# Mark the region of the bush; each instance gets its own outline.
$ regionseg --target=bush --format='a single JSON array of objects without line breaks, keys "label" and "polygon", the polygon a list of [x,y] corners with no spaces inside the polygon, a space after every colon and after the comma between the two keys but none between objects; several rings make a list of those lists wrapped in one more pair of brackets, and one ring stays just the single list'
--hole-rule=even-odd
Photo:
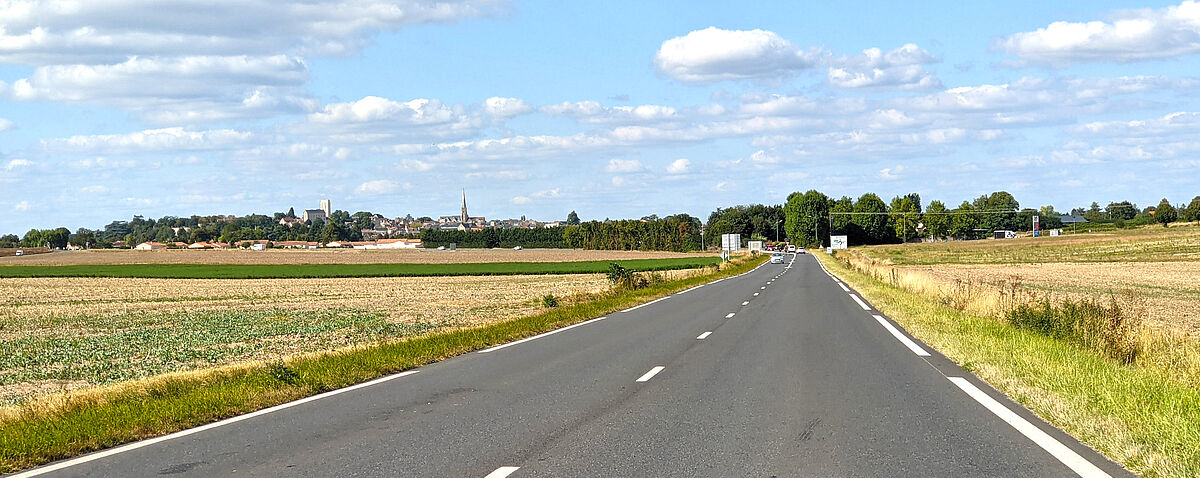
[{"label": "bush", "polygon": [[1137,319],[1126,314],[1115,300],[1108,306],[1089,300],[1077,302],[1067,301],[1059,305],[1052,304],[1048,299],[1036,304],[1023,304],[1013,308],[1007,314],[1007,320],[1015,327],[1029,329],[1044,335],[1063,340],[1091,349],[1126,364],[1134,363],[1140,350],[1137,338]]},{"label": "bush", "polygon": [[542,297],[542,306],[549,308],[554,308],[559,306],[560,304],[559,300],[552,294],[548,294]]},{"label": "bush", "polygon": [[635,273],[631,270],[627,269],[616,263],[610,263],[607,279],[616,287],[629,290],[636,290],[648,287],[650,285],[647,279]]},{"label": "bush", "polygon": [[282,363],[277,362],[268,364],[267,369],[268,373],[272,378],[289,385],[296,385],[299,381],[299,374],[292,368]]}]

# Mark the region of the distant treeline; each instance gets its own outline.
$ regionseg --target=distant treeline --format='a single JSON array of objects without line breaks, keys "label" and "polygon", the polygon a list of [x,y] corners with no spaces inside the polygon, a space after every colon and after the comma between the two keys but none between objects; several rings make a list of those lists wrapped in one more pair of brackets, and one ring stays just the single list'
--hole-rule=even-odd
[{"label": "distant treeline", "polygon": [[566,227],[564,234],[566,246],[572,248],[607,250],[650,250],[683,252],[701,249],[701,223],[698,219],[686,214],[680,214],[659,219],[653,217],[640,220],[592,221]]},{"label": "distant treeline", "polygon": [[568,227],[557,227],[530,229],[522,228],[506,229],[488,228],[478,231],[461,231],[455,230],[445,231],[434,229],[428,229],[421,232],[418,237],[422,240],[423,246],[427,248],[435,248],[441,246],[448,247],[452,244],[464,248],[510,248],[518,246],[525,248],[568,248],[567,244],[564,238],[564,231]]}]

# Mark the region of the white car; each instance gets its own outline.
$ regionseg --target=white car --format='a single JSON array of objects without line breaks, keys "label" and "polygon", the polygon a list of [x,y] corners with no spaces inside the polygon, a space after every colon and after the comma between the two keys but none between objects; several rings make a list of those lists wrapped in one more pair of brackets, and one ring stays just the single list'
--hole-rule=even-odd
[{"label": "white car", "polygon": [[775,264],[782,264],[784,261],[784,254],[779,252],[775,252],[771,254],[770,263]]},{"label": "white car", "polygon": [[789,244],[786,249],[788,253],[793,253],[797,252],[797,246],[795,245]]},{"label": "white car", "polygon": [[796,254],[804,254],[806,253],[805,248],[801,247],[799,247],[796,252],[798,253]]}]

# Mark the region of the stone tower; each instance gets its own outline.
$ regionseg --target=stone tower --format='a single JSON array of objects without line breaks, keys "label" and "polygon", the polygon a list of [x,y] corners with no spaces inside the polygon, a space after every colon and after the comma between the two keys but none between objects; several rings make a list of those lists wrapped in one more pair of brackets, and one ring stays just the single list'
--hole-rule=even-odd
[{"label": "stone tower", "polygon": [[462,202],[461,215],[460,222],[464,224],[469,222],[469,219],[467,207],[465,195],[465,189],[463,189],[462,198]]}]

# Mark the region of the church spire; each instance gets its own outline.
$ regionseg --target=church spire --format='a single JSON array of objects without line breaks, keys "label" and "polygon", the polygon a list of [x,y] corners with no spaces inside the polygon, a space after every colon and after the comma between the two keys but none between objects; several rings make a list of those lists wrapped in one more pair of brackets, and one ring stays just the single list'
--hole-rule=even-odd
[{"label": "church spire", "polygon": [[466,224],[469,220],[467,208],[465,193],[465,189],[463,189],[462,196],[462,205],[460,222]]}]

